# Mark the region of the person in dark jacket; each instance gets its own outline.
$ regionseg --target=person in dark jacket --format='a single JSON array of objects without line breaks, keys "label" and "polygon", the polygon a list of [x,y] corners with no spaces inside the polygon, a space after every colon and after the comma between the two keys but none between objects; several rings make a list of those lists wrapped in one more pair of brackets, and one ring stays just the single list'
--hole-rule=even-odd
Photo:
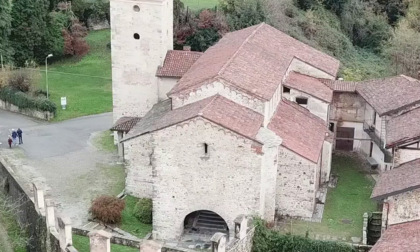
[{"label": "person in dark jacket", "polygon": [[13,128],[12,131],[12,139],[15,146],[17,143],[17,133]]},{"label": "person in dark jacket", "polygon": [[19,144],[23,144],[22,135],[23,131],[19,128],[18,128],[17,132],[19,140]]},{"label": "person in dark jacket", "polygon": [[8,140],[9,148],[11,148],[12,144],[13,141],[11,137],[9,136]]}]

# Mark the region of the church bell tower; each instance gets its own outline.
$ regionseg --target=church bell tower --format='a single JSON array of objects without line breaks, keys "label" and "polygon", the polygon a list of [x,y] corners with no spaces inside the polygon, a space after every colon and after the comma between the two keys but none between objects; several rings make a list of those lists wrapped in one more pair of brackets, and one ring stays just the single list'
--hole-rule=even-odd
[{"label": "church bell tower", "polygon": [[158,90],[156,72],[158,66],[162,64],[168,49],[173,50],[173,0],[110,0],[111,27],[112,82],[113,100],[113,118],[114,122],[123,116],[135,116],[142,117],[150,110],[152,106],[158,102]]}]

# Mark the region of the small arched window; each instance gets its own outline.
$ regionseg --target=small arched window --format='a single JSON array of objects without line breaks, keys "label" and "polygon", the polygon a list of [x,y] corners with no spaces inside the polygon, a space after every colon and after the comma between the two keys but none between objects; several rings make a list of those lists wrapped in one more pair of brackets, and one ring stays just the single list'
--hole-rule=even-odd
[{"label": "small arched window", "polygon": [[308,98],[304,97],[296,97],[296,103],[298,103],[300,105],[307,105],[308,103]]},{"label": "small arched window", "polygon": [[139,40],[140,39],[140,35],[138,33],[134,33],[134,36],[133,34],[134,39]]},{"label": "small arched window", "polygon": [[139,12],[140,11],[140,7],[138,5],[134,5],[133,8],[133,9],[135,12]]}]

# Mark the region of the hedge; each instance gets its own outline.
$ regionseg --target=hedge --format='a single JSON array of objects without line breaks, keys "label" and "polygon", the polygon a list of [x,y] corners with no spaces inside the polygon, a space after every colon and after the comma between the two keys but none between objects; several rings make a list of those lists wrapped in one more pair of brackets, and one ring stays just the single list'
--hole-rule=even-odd
[{"label": "hedge", "polygon": [[21,109],[32,109],[54,113],[56,112],[56,105],[48,99],[39,97],[34,97],[26,93],[20,92],[22,91],[17,91],[9,87],[5,87],[0,89],[0,99],[7,102],[17,106]]},{"label": "hedge", "polygon": [[354,248],[349,245],[342,243],[326,241],[311,240],[311,239],[299,236],[289,235],[290,234],[283,235],[276,231],[268,229],[265,222],[261,220],[256,220],[255,223],[256,227],[254,236],[253,241],[253,252],[357,252]]}]

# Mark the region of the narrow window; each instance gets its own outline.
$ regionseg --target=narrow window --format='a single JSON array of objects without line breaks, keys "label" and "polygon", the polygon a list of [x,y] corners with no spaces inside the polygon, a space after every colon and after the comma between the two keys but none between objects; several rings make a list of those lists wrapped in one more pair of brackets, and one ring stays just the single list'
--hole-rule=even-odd
[{"label": "narrow window", "polygon": [[204,143],[204,151],[207,156],[208,153],[208,144],[206,143]]},{"label": "narrow window", "polygon": [[290,88],[283,86],[283,93],[290,93]]},{"label": "narrow window", "polygon": [[307,105],[308,103],[308,98],[302,97],[296,97],[296,102],[300,105]]},{"label": "narrow window", "polygon": [[334,132],[334,123],[329,123],[329,130],[332,132]]},{"label": "narrow window", "polygon": [[138,33],[134,33],[134,39],[139,40],[140,39],[140,35]]},{"label": "narrow window", "polygon": [[133,8],[133,9],[135,12],[139,12],[140,11],[140,7],[138,5],[134,5]]}]

